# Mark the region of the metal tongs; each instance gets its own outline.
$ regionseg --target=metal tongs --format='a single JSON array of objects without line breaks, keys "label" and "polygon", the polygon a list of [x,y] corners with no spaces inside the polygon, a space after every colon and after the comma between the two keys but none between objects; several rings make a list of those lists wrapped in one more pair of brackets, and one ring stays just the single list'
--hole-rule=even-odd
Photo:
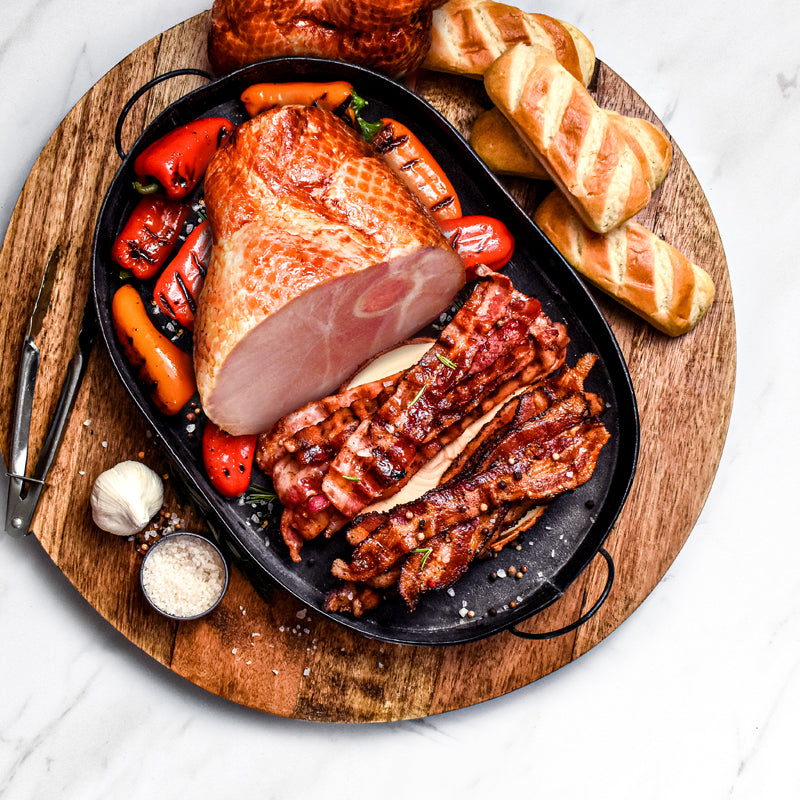
[{"label": "metal tongs", "polygon": [[8,468],[0,452],[0,517],[4,522],[4,530],[13,537],[27,536],[49,470],[56,455],[83,376],[96,329],[96,318],[91,292],[83,313],[77,348],[69,363],[53,419],[48,430],[41,452],[32,475],[27,474],[29,439],[35,388],[41,351],[37,344],[51,300],[62,249],[57,245],[50,255],[22,346],[11,435],[10,455]]}]

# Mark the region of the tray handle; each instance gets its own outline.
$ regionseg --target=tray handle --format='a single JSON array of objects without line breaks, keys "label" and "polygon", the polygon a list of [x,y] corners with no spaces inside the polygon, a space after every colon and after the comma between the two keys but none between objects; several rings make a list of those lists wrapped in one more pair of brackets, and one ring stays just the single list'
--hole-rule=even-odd
[{"label": "tray handle", "polygon": [[545,640],[555,638],[575,630],[593,617],[605,602],[612,587],[615,575],[615,569],[613,559],[606,549],[601,547],[598,552],[606,559],[608,573],[607,580],[601,595],[592,607],[577,620],[566,626],[554,631],[539,633],[529,633],[518,630],[516,626],[512,626],[508,630],[517,637],[529,640]]},{"label": "tray handle", "polygon": [[114,140],[116,150],[123,161],[127,155],[123,149],[121,139],[123,125],[130,111],[139,98],[159,83],[177,76],[190,75],[198,75],[211,81],[215,78],[206,71],[194,68],[182,68],[169,71],[151,79],[141,86],[128,100],[120,113],[115,127]]}]

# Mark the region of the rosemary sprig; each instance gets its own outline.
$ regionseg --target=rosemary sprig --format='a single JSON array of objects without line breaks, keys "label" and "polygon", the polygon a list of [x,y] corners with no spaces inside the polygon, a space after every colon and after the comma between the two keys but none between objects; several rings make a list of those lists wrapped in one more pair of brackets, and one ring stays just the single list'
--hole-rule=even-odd
[{"label": "rosemary sprig", "polygon": [[427,383],[420,388],[420,389],[412,400],[408,407],[409,409],[415,405],[421,397],[427,387]]},{"label": "rosemary sprig", "polygon": [[429,546],[424,548],[416,548],[412,550],[413,553],[417,553],[424,554],[422,561],[419,567],[419,571],[425,568],[426,563],[432,552],[433,548]]},{"label": "rosemary sprig", "polygon": [[439,361],[444,365],[451,369],[456,369],[456,364],[446,357],[442,355],[437,353],[436,356]]},{"label": "rosemary sprig", "polygon": [[271,502],[277,500],[277,494],[263,486],[252,484],[245,495],[246,502]]},{"label": "rosemary sprig", "polygon": [[360,482],[360,478],[355,476],[343,475],[342,477],[346,480],[353,482]]}]

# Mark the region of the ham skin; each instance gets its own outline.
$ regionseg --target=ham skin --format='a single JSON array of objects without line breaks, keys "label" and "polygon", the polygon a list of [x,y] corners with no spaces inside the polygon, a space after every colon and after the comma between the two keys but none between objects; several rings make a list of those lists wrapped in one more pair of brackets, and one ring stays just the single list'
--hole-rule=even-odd
[{"label": "ham skin", "polygon": [[292,56],[319,56],[367,66],[392,76],[410,73],[421,64],[430,47],[433,9],[443,4],[443,0],[339,0],[213,0],[208,36],[208,57],[214,72],[221,75],[266,58]]},{"label": "ham skin", "polygon": [[418,331],[450,304],[465,281],[464,266],[429,215],[378,154],[338,117],[317,107],[291,106],[273,109],[242,124],[216,154],[206,173],[205,199],[213,240],[209,269],[199,301],[195,324],[194,359],[198,390],[207,417],[233,435],[265,432],[285,414],[333,391],[365,360]]}]

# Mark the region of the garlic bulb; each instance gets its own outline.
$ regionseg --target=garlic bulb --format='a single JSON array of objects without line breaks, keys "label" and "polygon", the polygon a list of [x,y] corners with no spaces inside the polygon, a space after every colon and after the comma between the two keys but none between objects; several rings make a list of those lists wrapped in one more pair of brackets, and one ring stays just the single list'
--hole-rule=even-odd
[{"label": "garlic bulb", "polygon": [[124,461],[102,473],[96,478],[91,495],[92,516],[95,524],[103,530],[118,535],[125,536],[132,535],[142,530],[159,510],[163,502],[163,484],[160,476],[147,466],[135,461]]}]

